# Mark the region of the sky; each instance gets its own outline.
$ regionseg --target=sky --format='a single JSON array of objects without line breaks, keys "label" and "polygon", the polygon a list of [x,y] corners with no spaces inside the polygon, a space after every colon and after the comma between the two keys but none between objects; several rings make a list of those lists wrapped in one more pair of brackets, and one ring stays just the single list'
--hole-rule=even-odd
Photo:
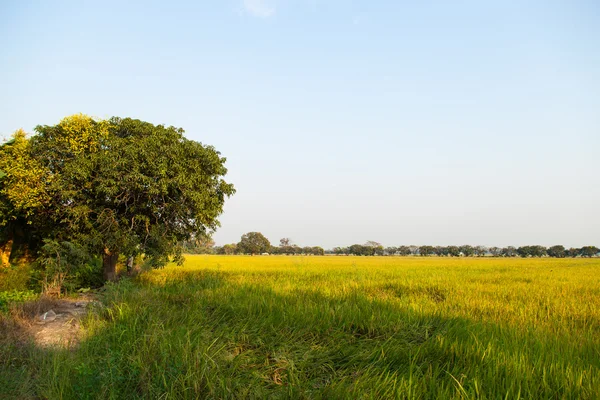
[{"label": "sky", "polygon": [[516,246],[529,244],[579,246],[600,243],[600,4],[595,0],[468,1],[331,0],[77,1],[0,0],[0,137],[6,138],[19,127],[31,133],[37,124],[55,124],[68,114],[83,113],[100,118],[123,116],[184,128],[188,138],[212,145],[227,158],[228,180],[238,191],[226,203],[219,230],[213,235],[217,244],[237,242],[243,233],[259,230],[275,244],[284,236],[301,246],[318,245],[328,248],[373,240],[388,246],[406,244]]}]

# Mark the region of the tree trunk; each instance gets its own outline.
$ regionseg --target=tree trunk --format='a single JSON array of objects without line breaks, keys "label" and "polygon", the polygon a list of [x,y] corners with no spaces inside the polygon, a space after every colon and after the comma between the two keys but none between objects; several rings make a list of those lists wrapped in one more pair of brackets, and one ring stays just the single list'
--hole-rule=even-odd
[{"label": "tree trunk", "polygon": [[1,244],[0,245],[0,267],[8,267],[13,245],[13,241],[12,237],[5,242]]},{"label": "tree trunk", "polygon": [[102,256],[103,258],[103,277],[105,281],[116,281],[116,266],[119,254],[117,251],[110,252],[106,247]]},{"label": "tree trunk", "polygon": [[17,265],[25,264],[31,262],[32,260],[31,254],[29,250],[29,237],[21,225],[16,225],[12,230],[12,235],[11,239],[12,245],[10,250],[8,259],[10,264]]},{"label": "tree trunk", "polygon": [[133,256],[129,256],[126,263],[126,268],[128,273],[132,273],[131,272],[133,268],[134,261],[134,257]]}]

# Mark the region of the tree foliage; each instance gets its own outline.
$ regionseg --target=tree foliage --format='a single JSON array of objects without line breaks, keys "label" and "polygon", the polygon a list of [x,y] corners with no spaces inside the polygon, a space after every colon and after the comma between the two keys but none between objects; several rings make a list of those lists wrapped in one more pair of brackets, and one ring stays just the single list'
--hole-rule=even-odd
[{"label": "tree foliage", "polygon": [[548,256],[558,258],[564,258],[566,255],[566,250],[564,246],[560,245],[556,245],[548,248],[547,251]]},{"label": "tree foliage", "polygon": [[[161,266],[171,257],[180,258],[180,243],[209,235],[219,226],[218,217],[222,212],[225,199],[234,193],[234,187],[223,179],[226,173],[225,160],[214,148],[185,138],[183,129],[163,126],[128,118],[113,118],[109,120],[96,120],[84,115],[75,115],[64,119],[55,126],[36,126],[36,135],[29,139],[20,131],[15,134],[13,141],[1,147],[0,168],[6,175],[0,182],[0,223],[5,231],[12,221],[25,220],[28,232],[36,232],[42,238],[85,247],[86,252],[102,257],[106,279],[114,279],[115,264],[119,254],[133,255],[143,254],[150,265]],[[52,231],[44,228],[49,225],[53,226]]]},{"label": "tree foliage", "polygon": [[10,141],[0,146],[0,169],[3,173],[0,179],[0,265],[5,265],[9,263],[17,263],[22,259],[29,259],[32,253],[40,247],[42,242],[42,232],[51,228],[52,224],[47,217],[47,208],[51,200],[50,185],[52,177],[39,161],[32,156],[32,148],[31,143],[23,130],[17,130]]},{"label": "tree foliage", "polygon": [[593,246],[583,246],[579,251],[579,255],[583,257],[592,257],[597,255],[600,251],[599,247]]},{"label": "tree foliage", "polygon": [[252,255],[264,253],[269,251],[271,246],[269,241],[262,233],[258,232],[250,232],[243,235],[242,236],[240,241],[237,245],[237,252],[244,254],[250,254]]},{"label": "tree foliage", "polygon": [[12,140],[0,147],[0,169],[4,174],[0,182],[0,194],[3,204],[0,210],[0,223],[3,227],[7,222],[21,218],[30,218],[49,202],[49,183],[52,178],[42,164],[31,155],[31,143],[23,130],[18,130],[13,135]]}]

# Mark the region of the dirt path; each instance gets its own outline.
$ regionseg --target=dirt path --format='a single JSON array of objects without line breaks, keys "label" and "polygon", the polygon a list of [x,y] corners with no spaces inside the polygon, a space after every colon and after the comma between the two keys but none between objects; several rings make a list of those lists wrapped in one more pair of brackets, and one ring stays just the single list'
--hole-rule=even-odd
[{"label": "dirt path", "polygon": [[95,301],[89,297],[75,299],[62,299],[56,301],[52,309],[36,317],[35,324],[30,326],[30,333],[37,345],[41,347],[52,347],[59,346],[72,347],[77,345],[81,336],[81,320],[87,313],[90,307]]}]

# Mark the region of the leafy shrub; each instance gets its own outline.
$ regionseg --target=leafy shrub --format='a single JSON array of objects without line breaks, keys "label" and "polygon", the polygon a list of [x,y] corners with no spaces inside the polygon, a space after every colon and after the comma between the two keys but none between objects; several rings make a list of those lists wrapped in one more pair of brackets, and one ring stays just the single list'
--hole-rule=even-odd
[{"label": "leafy shrub", "polygon": [[76,268],[71,277],[66,281],[67,289],[71,291],[82,288],[97,288],[102,286],[105,282],[102,273],[102,260],[98,257],[92,257],[87,262]]},{"label": "leafy shrub", "polygon": [[33,290],[26,290],[22,291],[16,290],[10,291],[0,291],[0,312],[7,312],[9,308],[9,303],[22,302],[35,299],[37,296]]},{"label": "leafy shrub", "polygon": [[36,263],[35,272],[33,278],[35,285],[44,292],[59,294],[62,292],[71,292],[84,287],[98,287],[103,285],[101,260],[96,257],[92,257],[84,247],[72,242],[63,241],[45,240]]},{"label": "leafy shrub", "polygon": [[0,268],[0,291],[27,290],[31,276],[31,266],[28,264],[21,264],[19,265],[11,265],[8,267]]}]

